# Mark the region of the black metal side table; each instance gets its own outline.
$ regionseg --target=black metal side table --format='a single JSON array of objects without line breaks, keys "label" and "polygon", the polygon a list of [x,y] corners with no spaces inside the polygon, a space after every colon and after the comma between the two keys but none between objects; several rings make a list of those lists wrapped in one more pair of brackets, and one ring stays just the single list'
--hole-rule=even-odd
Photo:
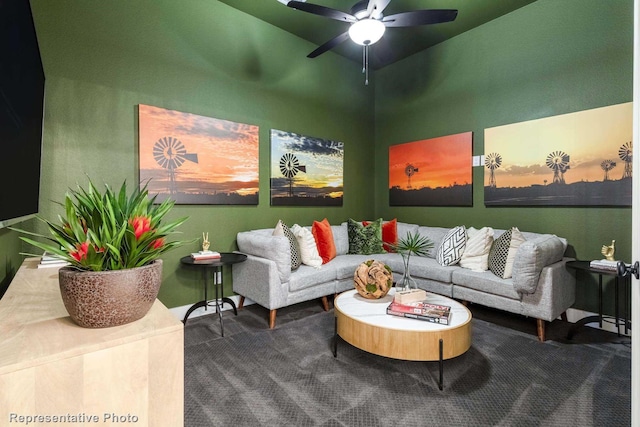
[{"label": "black metal side table", "polygon": [[[180,262],[186,266],[201,268],[203,276],[204,294],[204,300],[198,302],[189,308],[183,320],[183,324],[186,324],[188,318],[193,311],[201,307],[205,307],[205,311],[210,306],[215,308],[219,318],[221,330],[221,335],[224,336],[224,331],[221,308],[225,302],[229,303],[233,309],[235,315],[237,315],[237,309],[235,303],[229,298],[223,296],[223,276],[222,271],[224,266],[242,262],[247,259],[247,255],[238,253],[221,253],[220,259],[195,260],[189,255],[181,258]],[[215,300],[210,302],[207,297],[208,287],[208,279],[210,274],[212,275],[215,294]]]},{"label": "black metal side table", "polygon": [[[566,267],[591,273],[598,274],[599,281],[598,296],[598,315],[594,316],[588,316],[580,320],[573,325],[568,332],[567,339],[571,339],[575,333],[577,329],[586,324],[598,322],[600,328],[602,328],[603,322],[613,323],[616,327],[618,335],[620,337],[620,327],[624,325],[624,332],[626,335],[631,328],[631,324],[629,319],[630,287],[630,281],[629,276],[624,277],[619,275],[617,271],[599,269],[590,267],[590,261],[570,261],[566,263]],[[615,276],[615,317],[603,315],[603,304],[602,300],[603,292],[603,275],[611,276]],[[621,281],[624,287],[625,302],[624,305],[624,317],[620,319],[619,296],[619,288]]]}]

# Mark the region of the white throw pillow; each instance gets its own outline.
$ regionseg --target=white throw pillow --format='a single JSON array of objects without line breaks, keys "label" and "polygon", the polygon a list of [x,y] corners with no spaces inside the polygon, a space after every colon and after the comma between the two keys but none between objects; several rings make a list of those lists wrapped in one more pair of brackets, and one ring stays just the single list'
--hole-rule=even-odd
[{"label": "white throw pillow", "polygon": [[292,234],[296,237],[300,250],[302,264],[318,268],[322,265],[322,259],[319,254],[315,240],[311,231],[295,223],[291,228]]},{"label": "white throw pillow", "polygon": [[465,249],[467,237],[465,226],[458,226],[448,231],[437,250],[436,259],[439,264],[445,266],[451,266],[457,264],[461,258]]},{"label": "white throw pillow", "polygon": [[470,269],[474,271],[487,271],[489,268],[488,264],[489,254],[493,241],[494,231],[492,227],[485,227],[478,229],[471,227],[467,231],[467,243],[461,259],[459,265],[464,268]]}]

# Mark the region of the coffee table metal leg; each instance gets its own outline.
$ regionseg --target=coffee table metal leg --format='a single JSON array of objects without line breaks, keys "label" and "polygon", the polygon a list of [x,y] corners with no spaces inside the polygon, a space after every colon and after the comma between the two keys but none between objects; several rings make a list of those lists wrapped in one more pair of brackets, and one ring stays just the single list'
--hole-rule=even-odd
[{"label": "coffee table metal leg", "polygon": [[333,349],[333,353],[334,357],[337,357],[337,343],[338,339],[337,328],[337,316],[335,316],[334,319],[334,334]]},{"label": "coffee table metal leg", "polygon": [[443,342],[442,338],[440,339],[439,340],[439,390],[443,391]]}]

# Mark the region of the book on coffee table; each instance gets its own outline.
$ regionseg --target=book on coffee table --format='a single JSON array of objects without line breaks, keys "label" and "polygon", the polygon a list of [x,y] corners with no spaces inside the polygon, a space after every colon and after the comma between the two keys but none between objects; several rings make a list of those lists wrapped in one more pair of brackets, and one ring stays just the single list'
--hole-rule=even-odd
[{"label": "book on coffee table", "polygon": [[420,301],[403,304],[392,301],[386,309],[387,314],[397,316],[427,321],[447,325],[450,323],[451,317],[451,306],[432,304],[425,301]]}]

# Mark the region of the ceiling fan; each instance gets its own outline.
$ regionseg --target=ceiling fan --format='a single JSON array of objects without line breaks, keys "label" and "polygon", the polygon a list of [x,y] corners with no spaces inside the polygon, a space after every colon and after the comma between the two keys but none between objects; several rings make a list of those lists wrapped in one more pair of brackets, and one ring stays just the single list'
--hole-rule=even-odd
[{"label": "ceiling fan", "polygon": [[384,16],[383,11],[389,4],[391,0],[361,0],[354,4],[349,13],[323,6],[309,3],[302,1],[289,1],[285,4],[291,8],[336,20],[349,23],[350,27],[347,31],[333,38],[320,46],[308,55],[309,58],[314,58],[336,47],[349,39],[358,44],[363,46],[363,73],[365,73],[365,84],[368,84],[368,77],[369,47],[379,41],[385,32],[386,28],[399,27],[409,27],[448,22],[453,21],[457,17],[458,11],[454,9],[442,9],[420,10],[405,12]]}]

